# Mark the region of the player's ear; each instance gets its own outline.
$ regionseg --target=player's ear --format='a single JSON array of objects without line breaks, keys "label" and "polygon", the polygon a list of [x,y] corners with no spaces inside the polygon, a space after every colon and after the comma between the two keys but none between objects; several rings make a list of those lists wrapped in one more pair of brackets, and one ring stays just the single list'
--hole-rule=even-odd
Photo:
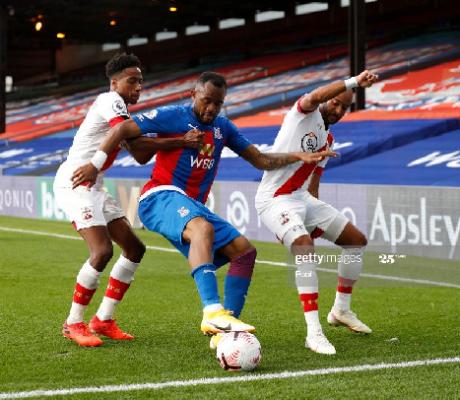
[{"label": "player's ear", "polygon": [[110,80],[110,86],[112,90],[116,90],[118,85],[118,80],[114,77],[113,76]]},{"label": "player's ear", "polygon": [[191,89],[190,91],[191,97],[194,101],[195,100],[196,92],[196,90],[195,89]]}]

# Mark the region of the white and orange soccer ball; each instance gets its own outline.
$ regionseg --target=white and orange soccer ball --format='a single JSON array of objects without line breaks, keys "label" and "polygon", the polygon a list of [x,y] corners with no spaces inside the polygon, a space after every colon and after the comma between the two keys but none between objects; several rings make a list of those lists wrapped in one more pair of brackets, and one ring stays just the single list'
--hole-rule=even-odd
[{"label": "white and orange soccer ball", "polygon": [[222,368],[229,371],[250,371],[254,369],[259,365],[261,358],[261,346],[259,341],[253,334],[246,332],[229,332],[224,334],[217,345],[216,356]]}]

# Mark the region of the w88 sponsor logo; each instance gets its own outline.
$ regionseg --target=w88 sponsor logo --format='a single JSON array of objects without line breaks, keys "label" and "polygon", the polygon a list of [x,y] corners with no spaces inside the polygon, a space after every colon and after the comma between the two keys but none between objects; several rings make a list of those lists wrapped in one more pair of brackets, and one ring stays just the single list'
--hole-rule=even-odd
[{"label": "w88 sponsor logo", "polygon": [[207,169],[209,170],[213,168],[215,161],[214,159],[208,158],[201,158],[198,156],[196,157],[190,156],[190,163],[191,167],[195,167],[199,169]]}]

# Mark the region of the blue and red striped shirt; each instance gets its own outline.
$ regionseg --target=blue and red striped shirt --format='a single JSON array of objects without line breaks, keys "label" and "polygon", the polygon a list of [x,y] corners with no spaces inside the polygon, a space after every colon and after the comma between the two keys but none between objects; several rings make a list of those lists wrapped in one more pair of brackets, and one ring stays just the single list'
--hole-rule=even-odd
[{"label": "blue and red striped shirt", "polygon": [[238,130],[236,126],[227,118],[219,115],[209,126],[200,122],[195,115],[191,106],[186,106],[171,106],[161,107],[145,113],[139,114],[133,117],[134,122],[138,125],[143,134],[153,133],[160,137],[181,137],[187,132],[195,128],[205,133],[204,142],[200,149],[183,148],[167,151],[158,151],[150,180],[143,187],[141,195],[152,188],[163,185],[173,185],[183,190],[188,196],[205,203],[216,175],[218,166],[224,146],[228,147],[236,153],[239,154],[251,144]]}]

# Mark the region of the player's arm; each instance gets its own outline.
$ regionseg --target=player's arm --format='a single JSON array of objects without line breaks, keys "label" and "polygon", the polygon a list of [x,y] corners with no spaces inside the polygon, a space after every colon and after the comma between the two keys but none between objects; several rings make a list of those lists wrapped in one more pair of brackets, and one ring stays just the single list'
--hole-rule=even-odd
[{"label": "player's arm", "polygon": [[279,153],[261,153],[254,145],[250,145],[240,153],[241,156],[259,170],[274,170],[299,161],[309,164],[320,162],[326,157],[336,157],[337,153],[328,149],[320,152],[311,153],[303,152]]},{"label": "player's arm", "polygon": [[139,164],[144,164],[148,163],[158,150],[172,150],[185,147],[192,148],[197,148],[202,144],[204,133],[197,130],[191,130],[182,137],[172,138],[157,138],[142,136],[125,140],[123,142],[123,146],[133,157]]},{"label": "player's arm", "polygon": [[355,77],[350,78],[344,81],[339,80],[317,88],[310,93],[305,94],[299,101],[299,105],[302,111],[306,112],[310,112],[317,108],[321,104],[335,97],[346,90],[361,87],[365,88],[370,86],[377,81],[378,77],[377,75],[365,70]]},{"label": "player's arm", "polygon": [[[96,180],[98,172],[101,170],[108,157],[123,140],[135,139],[142,136],[141,128],[131,119],[122,122],[111,128],[104,140],[90,162],[82,166],[75,170],[72,176],[72,184],[74,188],[85,182],[89,182],[89,187],[93,186]],[[194,129],[182,137],[170,138],[152,138],[148,143],[148,149],[138,156],[142,162],[151,153],[149,160],[157,150],[170,150],[181,147],[190,147],[197,148],[202,142],[204,133]]]}]

